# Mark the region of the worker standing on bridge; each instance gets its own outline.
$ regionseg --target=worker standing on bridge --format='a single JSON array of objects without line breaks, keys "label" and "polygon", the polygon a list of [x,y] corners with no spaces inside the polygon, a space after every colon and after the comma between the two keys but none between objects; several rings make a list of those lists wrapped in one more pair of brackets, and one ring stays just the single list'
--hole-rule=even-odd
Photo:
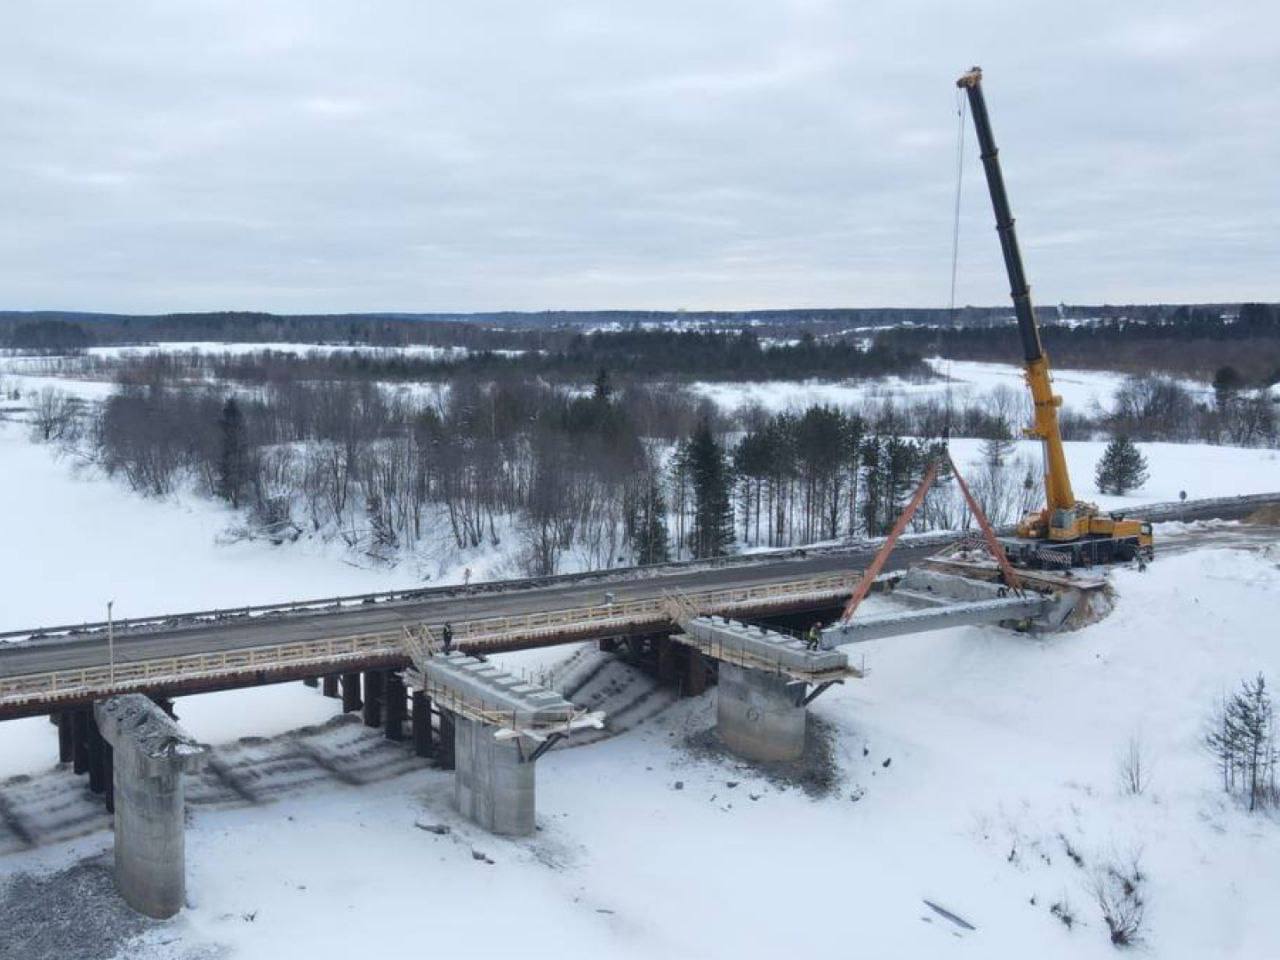
[{"label": "worker standing on bridge", "polygon": [[443,627],[442,631],[443,647],[444,654],[449,654],[452,648],[453,636],[453,629],[450,623],[446,623]]},{"label": "worker standing on bridge", "polygon": [[819,649],[820,643],[820,623],[814,622],[805,635],[806,648],[809,650],[815,650]]}]

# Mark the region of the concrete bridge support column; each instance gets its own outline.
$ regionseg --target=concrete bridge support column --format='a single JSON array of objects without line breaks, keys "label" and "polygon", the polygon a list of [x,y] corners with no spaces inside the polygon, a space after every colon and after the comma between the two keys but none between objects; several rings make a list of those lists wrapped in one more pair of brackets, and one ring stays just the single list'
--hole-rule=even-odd
[{"label": "concrete bridge support column", "polygon": [[375,728],[381,725],[384,689],[384,673],[380,670],[364,670],[363,694],[364,698],[363,711],[363,721],[366,726]]},{"label": "concrete bridge support column", "polygon": [[420,691],[414,691],[412,698],[412,712],[411,717],[412,739],[415,755],[424,758],[433,756],[434,752],[431,707],[431,700],[426,694]]},{"label": "concrete bridge support column", "polygon": [[338,687],[339,677],[335,674],[325,675],[322,679],[322,693],[325,697],[334,698],[339,698],[339,692]]},{"label": "concrete bridge support column", "polygon": [[160,920],[178,913],[185,901],[184,772],[199,768],[208,749],[191,738],[144,695],[128,694],[101,701],[94,708],[101,733],[114,748],[115,830],[115,869],[117,886],[125,902],[139,912]]},{"label": "concrete bridge support column", "polygon": [[308,687],[315,688],[319,686],[319,678],[313,677],[303,678],[303,684]]},{"label": "concrete bridge support column", "polygon": [[524,759],[519,737],[498,740],[493,727],[459,716],[455,720],[455,798],[459,811],[481,827],[495,834],[514,836],[531,836],[535,829],[535,764]]},{"label": "concrete bridge support column", "polygon": [[781,761],[798,759],[803,755],[808,708],[800,704],[796,684],[784,675],[754,670],[721,661],[719,665],[717,719],[717,733],[728,748],[746,758],[759,761]]},{"label": "concrete bridge support column", "polygon": [[407,694],[403,681],[397,672],[387,671],[384,678],[385,707],[384,712],[384,734],[387,740],[400,741],[404,739],[404,722],[407,700]]},{"label": "concrete bridge support column", "polygon": [[344,713],[360,710],[363,704],[361,697],[361,676],[359,672],[346,672],[341,675],[342,708]]}]

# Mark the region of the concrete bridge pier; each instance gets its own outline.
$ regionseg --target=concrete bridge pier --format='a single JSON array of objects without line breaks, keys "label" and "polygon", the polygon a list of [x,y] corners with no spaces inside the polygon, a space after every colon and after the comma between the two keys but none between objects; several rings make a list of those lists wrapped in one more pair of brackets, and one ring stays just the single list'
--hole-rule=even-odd
[{"label": "concrete bridge pier", "polygon": [[498,740],[494,728],[480,721],[457,716],[455,720],[455,800],[459,811],[481,827],[495,834],[510,836],[529,836],[535,832],[536,794],[535,761],[529,754],[533,744],[523,745],[518,737]]},{"label": "concrete bridge pier", "polygon": [[329,674],[322,677],[322,695],[329,698],[339,698],[339,693],[338,687],[339,679],[337,674]]},{"label": "concrete bridge pier", "polygon": [[115,843],[115,869],[117,886],[125,902],[140,913],[162,920],[179,912],[185,901],[184,772],[200,768],[208,748],[188,736],[163,710],[141,694],[125,694],[95,704],[95,718],[104,738],[114,747]]},{"label": "concrete bridge pier", "polygon": [[806,687],[785,675],[770,673],[722,662],[719,668],[717,712],[717,732],[723,743],[732,751],[744,757],[762,762],[796,760],[803,755],[807,722],[807,708],[801,703]]},{"label": "concrete bridge pier", "polygon": [[[706,660],[717,661],[717,734],[726,747],[744,758],[761,762],[798,760],[804,753],[808,704],[823,691],[851,674],[845,654],[837,651],[810,649],[795,636],[714,616],[695,616],[683,623],[685,632],[676,639],[689,650],[690,692],[696,682],[705,682]],[[704,680],[694,680],[699,672]]]}]

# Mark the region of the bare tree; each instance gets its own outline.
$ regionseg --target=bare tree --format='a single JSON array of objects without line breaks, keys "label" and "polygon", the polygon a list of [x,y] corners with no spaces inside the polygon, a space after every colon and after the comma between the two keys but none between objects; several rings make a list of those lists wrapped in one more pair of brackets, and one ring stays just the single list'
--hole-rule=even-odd
[{"label": "bare tree", "polygon": [[1146,746],[1140,734],[1134,732],[1121,750],[1117,763],[1118,774],[1122,793],[1134,796],[1141,796],[1151,783],[1151,765]]}]

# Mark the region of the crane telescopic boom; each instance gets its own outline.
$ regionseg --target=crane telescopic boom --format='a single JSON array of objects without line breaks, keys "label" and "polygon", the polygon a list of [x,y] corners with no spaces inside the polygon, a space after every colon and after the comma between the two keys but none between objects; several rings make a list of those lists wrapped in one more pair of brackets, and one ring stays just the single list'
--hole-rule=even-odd
[{"label": "crane telescopic boom", "polygon": [[1076,503],[1066,465],[1057,412],[1063,400],[1053,393],[1047,358],[1044,353],[1019,248],[1014,224],[981,84],[983,71],[975,66],[957,80],[957,86],[965,90],[981,151],[981,157],[994,211],[1022,345],[1026,379],[1031,391],[1035,408],[1034,423],[1027,433],[1042,440],[1044,455],[1044,480],[1047,508],[1051,518],[1054,511],[1074,511]]},{"label": "crane telescopic boom", "polygon": [[995,216],[1023,350],[1024,374],[1034,402],[1034,422],[1025,433],[1042,441],[1046,508],[1028,513],[1017,526],[1017,537],[1002,542],[1008,557],[1023,565],[1073,565],[1101,563],[1153,555],[1154,547],[1151,524],[1114,514],[1103,515],[1093,503],[1077,502],[1069,479],[1058,419],[1062,399],[1053,393],[1048,361],[1042,346],[991,125],[983,93],[981,68],[974,67],[957,80],[957,86],[966,92],[981,151],[981,156]]}]

